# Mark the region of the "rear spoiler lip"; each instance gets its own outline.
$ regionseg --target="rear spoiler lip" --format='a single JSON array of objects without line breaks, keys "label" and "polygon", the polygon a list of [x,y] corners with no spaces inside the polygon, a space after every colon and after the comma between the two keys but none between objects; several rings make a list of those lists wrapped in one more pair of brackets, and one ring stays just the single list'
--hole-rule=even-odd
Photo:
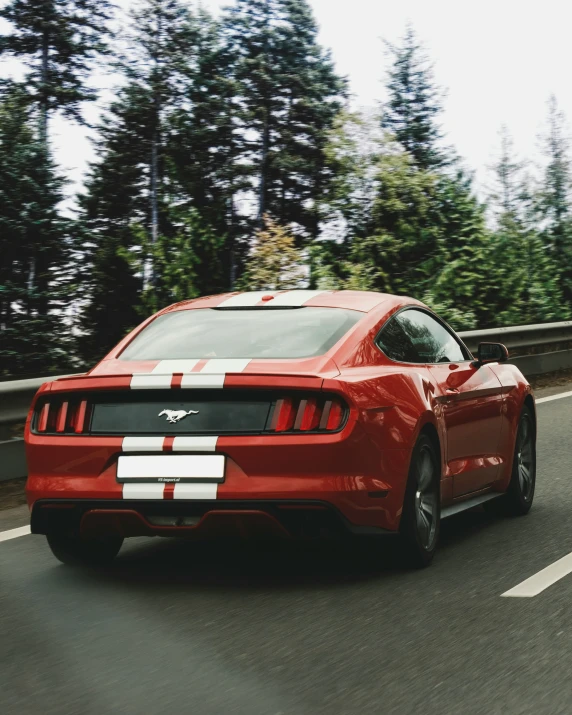
[{"label": "rear spoiler lip", "polygon": [[[223,389],[243,388],[280,389],[300,389],[321,390],[325,380],[335,377],[330,373],[327,378],[317,375],[307,375],[295,373],[227,373]],[[131,383],[132,375],[115,375],[93,376],[87,375],[68,377],[50,383],[51,393],[66,392],[125,390],[131,390]],[[156,390],[147,390],[137,389],[137,392],[153,392]],[[171,388],[176,392],[178,388]]]}]

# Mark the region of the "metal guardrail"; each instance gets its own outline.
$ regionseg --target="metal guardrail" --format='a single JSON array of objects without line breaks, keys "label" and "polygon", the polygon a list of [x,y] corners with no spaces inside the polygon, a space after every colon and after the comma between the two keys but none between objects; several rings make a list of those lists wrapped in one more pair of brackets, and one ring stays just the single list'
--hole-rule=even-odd
[{"label": "metal guardrail", "polygon": [[[0,382],[0,426],[25,420],[32,400],[39,388],[46,382],[58,379],[59,376],[44,378],[38,378],[5,382]],[[23,439],[13,439],[0,442],[0,482],[27,476],[27,471]]]},{"label": "metal guardrail", "polygon": [[[509,350],[533,348],[572,342],[572,321],[555,323],[478,330],[459,332],[460,336],[471,351],[476,352],[479,342],[503,342]],[[0,425],[12,423],[25,419],[31,402],[36,392],[43,383],[59,378],[53,377],[32,379],[0,383]],[[533,376],[572,368],[572,349],[543,352],[539,354],[525,355],[513,358],[509,361],[517,365],[526,376]],[[26,476],[25,460],[22,440],[10,440],[6,442],[0,442],[0,481]]]}]

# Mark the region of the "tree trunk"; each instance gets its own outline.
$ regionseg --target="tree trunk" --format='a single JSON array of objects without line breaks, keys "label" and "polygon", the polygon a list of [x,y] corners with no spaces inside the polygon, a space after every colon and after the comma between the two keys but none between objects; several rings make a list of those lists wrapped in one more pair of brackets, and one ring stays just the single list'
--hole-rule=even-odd
[{"label": "tree trunk", "polygon": [[154,68],[153,87],[153,125],[151,148],[151,239],[152,251],[150,269],[150,284],[152,288],[156,288],[158,280],[157,271],[157,263],[155,259],[155,249],[158,241],[159,233],[159,160],[162,104],[161,87],[162,78],[160,68],[161,62],[163,21],[162,8],[158,8],[157,17],[157,33],[153,62]]},{"label": "tree trunk", "polygon": [[[261,141],[261,161],[259,190],[258,223],[262,228],[267,207],[268,173],[268,165],[270,138],[270,105],[271,99],[268,95],[268,88],[265,86],[264,93],[263,106],[264,114]],[[270,20],[271,9],[270,4],[267,0],[265,8],[265,15],[264,19],[265,35],[263,53],[263,61],[266,68],[269,64],[269,44]]]},{"label": "tree trunk", "polygon": [[264,122],[262,134],[261,161],[259,192],[258,223],[262,226],[266,209],[268,163],[270,137],[269,114],[268,106],[265,109]]},{"label": "tree trunk", "polygon": [[150,283],[153,288],[157,286],[157,281],[155,257],[154,253],[158,239],[159,233],[158,187],[159,138],[157,129],[153,132],[152,145],[151,168],[151,238],[152,250],[150,270]]},{"label": "tree trunk", "polygon": [[42,45],[41,74],[40,109],[40,142],[47,155],[48,148],[48,126],[49,104],[49,35],[47,27],[43,29]]},{"label": "tree trunk", "polygon": [[233,290],[236,282],[236,268],[235,245],[235,219],[234,196],[232,193],[230,199],[230,219],[229,242],[229,284],[230,290]]}]

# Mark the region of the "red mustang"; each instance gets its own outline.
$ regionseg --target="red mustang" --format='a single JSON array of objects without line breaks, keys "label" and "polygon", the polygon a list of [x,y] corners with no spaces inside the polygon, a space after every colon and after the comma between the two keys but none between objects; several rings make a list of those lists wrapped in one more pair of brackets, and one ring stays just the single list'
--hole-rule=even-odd
[{"label": "red mustang", "polygon": [[397,535],[409,562],[422,566],[432,561],[442,518],[485,502],[517,515],[529,512],[535,489],[536,414],[531,388],[519,370],[505,362],[509,355],[503,345],[483,343],[475,359],[454,332],[427,307],[413,299],[369,292],[339,291],[264,291],[203,298],[170,306],[138,327],[87,375],[60,379],[43,386],[36,396],[25,428],[29,474],[27,489],[33,533],[45,534],[56,557],[66,563],[103,563],[116,557],[125,537],[145,535],[184,536],[258,531],[307,536],[336,531],[379,537]]}]

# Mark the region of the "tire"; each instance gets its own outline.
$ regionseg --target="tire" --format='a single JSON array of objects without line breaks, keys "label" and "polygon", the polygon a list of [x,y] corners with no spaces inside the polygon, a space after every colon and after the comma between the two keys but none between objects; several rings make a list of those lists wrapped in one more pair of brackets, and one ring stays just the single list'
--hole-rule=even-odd
[{"label": "tire", "polygon": [[440,527],[440,463],[433,444],[426,434],[421,434],[413,450],[400,527],[400,552],[407,565],[416,568],[424,568],[432,562],[438,542]]},{"label": "tire", "polygon": [[529,513],[533,503],[536,483],[536,433],[534,419],[530,408],[525,405],[520,416],[515,445],[511,478],[507,492],[501,497],[493,502],[503,514],[511,516],[523,516]]},{"label": "tire", "polygon": [[78,536],[74,536],[58,533],[47,534],[47,541],[54,556],[62,563],[71,566],[104,566],[110,564],[115,558],[119,552],[123,543],[123,538],[114,536],[98,538],[83,539]]}]

